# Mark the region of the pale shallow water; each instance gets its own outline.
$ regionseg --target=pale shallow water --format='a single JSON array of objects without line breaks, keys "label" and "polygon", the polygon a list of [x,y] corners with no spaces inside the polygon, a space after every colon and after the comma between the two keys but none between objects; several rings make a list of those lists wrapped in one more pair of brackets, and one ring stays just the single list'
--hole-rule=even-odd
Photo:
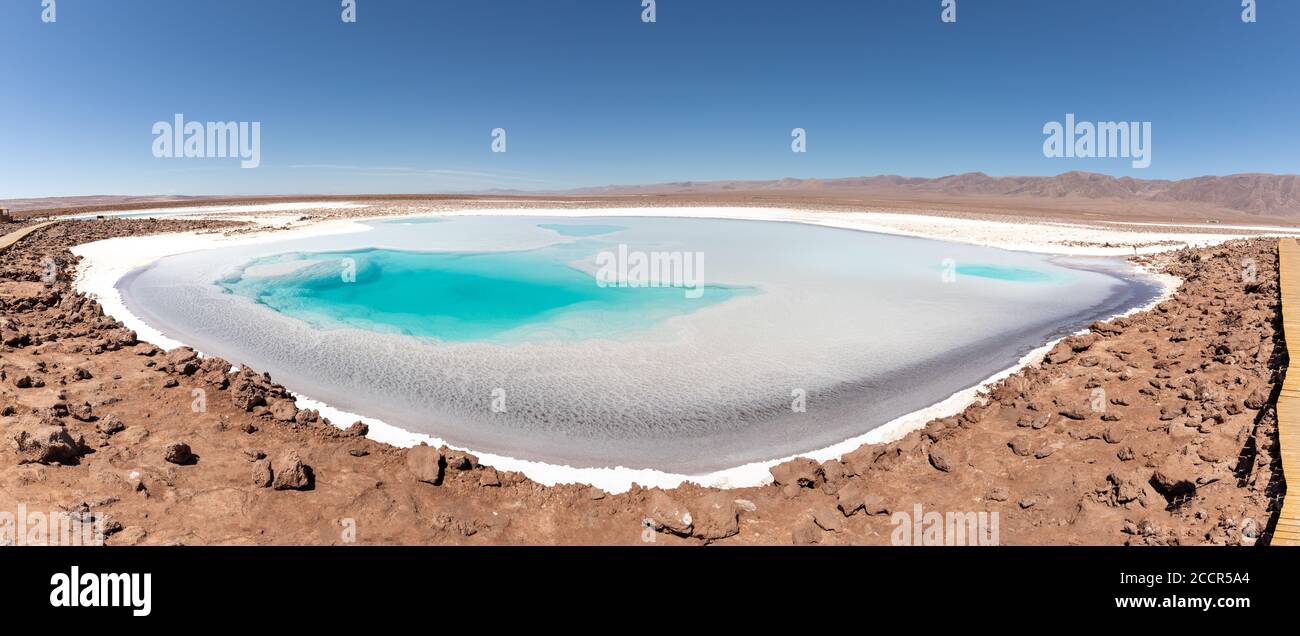
[{"label": "pale shallow water", "polygon": [[[831,446],[974,385],[1050,339],[1149,300],[1159,292],[1153,283],[1125,278],[1128,267],[1118,259],[1062,259],[938,241],[783,223],[704,219],[493,217],[466,216],[428,222],[376,221],[368,232],[211,250],[165,258],[118,284],[128,308],[160,331],[203,350],[271,373],[278,382],[328,403],[475,450],[578,467],[619,466],[698,474]],[[596,254],[623,244],[634,250],[703,253],[704,294],[692,300],[675,288],[609,289],[595,285]],[[341,258],[356,260],[357,282],[334,283]],[[800,394],[807,397],[805,412],[791,409]]]}]

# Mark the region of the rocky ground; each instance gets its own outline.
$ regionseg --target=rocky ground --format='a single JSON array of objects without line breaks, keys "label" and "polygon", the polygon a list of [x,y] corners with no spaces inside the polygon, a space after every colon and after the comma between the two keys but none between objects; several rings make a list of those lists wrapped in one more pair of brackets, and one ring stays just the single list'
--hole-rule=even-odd
[{"label": "rocky ground", "polygon": [[893,514],[996,512],[1001,544],[1251,544],[1266,539],[1285,487],[1280,470],[1273,403],[1284,371],[1274,239],[1242,240],[1207,249],[1167,253],[1151,264],[1186,281],[1174,295],[1149,312],[1094,325],[1088,334],[1063,340],[1042,362],[1005,379],[960,415],[939,419],[893,443],[864,446],[837,461],[796,460],[774,468],[772,486],[722,491],[690,485],[667,491],[637,488],[616,496],[580,484],[549,487],[479,464],[472,455],[425,447],[400,449],[368,440],[364,425],[335,426],[296,406],[287,392],[263,374],[184,349],[164,351],[142,342],[72,288],[72,245],[116,236],[188,230],[235,232],[246,230],[227,221],[119,220],[61,223],[38,231],[0,255],[0,511],[31,510],[103,513],[108,544],[887,544],[901,540]]}]

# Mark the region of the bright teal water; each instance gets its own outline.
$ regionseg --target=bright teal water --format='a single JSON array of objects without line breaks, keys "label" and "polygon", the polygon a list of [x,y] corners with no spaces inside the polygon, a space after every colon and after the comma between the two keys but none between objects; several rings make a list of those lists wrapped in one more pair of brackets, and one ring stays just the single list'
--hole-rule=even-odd
[{"label": "bright teal water", "polygon": [[1014,282],[1041,283],[1055,282],[1060,283],[1068,282],[1068,273],[1053,274],[1043,270],[1023,267],[989,265],[987,264],[972,264],[968,265],[958,265],[955,269],[958,275],[963,275]]},{"label": "bright teal water", "polygon": [[[579,339],[610,337],[653,326],[663,319],[696,311],[753,289],[706,285],[700,298],[686,298],[683,288],[598,287],[593,276],[567,265],[576,252],[572,246],[513,252],[467,253],[416,252],[380,249],[279,255],[255,260],[244,267],[300,262],[304,266],[289,273],[258,276],[239,273],[217,282],[226,290],[320,326],[346,326],[454,341],[508,340],[526,330],[528,335]],[[355,262],[355,282],[343,280],[348,258]]]}]

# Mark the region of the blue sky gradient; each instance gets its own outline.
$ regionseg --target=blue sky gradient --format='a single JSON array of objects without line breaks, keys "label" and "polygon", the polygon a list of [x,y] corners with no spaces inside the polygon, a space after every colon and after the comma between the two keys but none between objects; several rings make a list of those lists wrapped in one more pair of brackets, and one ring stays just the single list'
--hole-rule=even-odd
[{"label": "blue sky gradient", "polygon": [[[1300,1],[1259,0],[1258,23],[1242,23],[1240,0],[958,0],[958,23],[940,22],[940,0],[658,0],[656,24],[643,24],[641,0],[358,0],[358,22],[343,24],[339,0],[57,0],[57,23],[41,22],[41,0],[0,0],[0,79],[0,198],[94,194],[268,194],[480,191],[494,188],[551,189],[618,183],[893,174],[927,177],[978,170],[997,175],[1048,175],[1077,169],[1150,179],[1244,172],[1300,173]],[[1123,159],[1049,159],[1042,156],[1043,125],[1071,111],[1083,120],[1152,121],[1153,165],[1142,171]],[[260,121],[261,167],[241,170],[237,159],[156,159],[151,153],[152,125],[179,113],[194,121]],[[791,153],[790,130],[808,130],[808,153]],[[490,130],[507,129],[508,153],[491,153]]]}]

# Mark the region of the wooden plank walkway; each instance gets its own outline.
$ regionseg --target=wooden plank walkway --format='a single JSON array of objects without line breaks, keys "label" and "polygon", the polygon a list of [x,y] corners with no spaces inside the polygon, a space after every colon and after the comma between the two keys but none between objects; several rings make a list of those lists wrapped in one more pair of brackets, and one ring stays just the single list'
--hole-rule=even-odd
[{"label": "wooden plank walkway", "polygon": [[15,231],[0,237],[0,252],[2,252],[32,233],[42,228],[59,221],[47,221]]},{"label": "wooden plank walkway", "polygon": [[1283,477],[1289,481],[1295,479],[1295,491],[1288,487],[1270,545],[1300,545],[1300,243],[1291,238],[1281,238],[1278,247],[1279,277],[1284,335],[1289,358],[1288,367],[1276,406]]}]

